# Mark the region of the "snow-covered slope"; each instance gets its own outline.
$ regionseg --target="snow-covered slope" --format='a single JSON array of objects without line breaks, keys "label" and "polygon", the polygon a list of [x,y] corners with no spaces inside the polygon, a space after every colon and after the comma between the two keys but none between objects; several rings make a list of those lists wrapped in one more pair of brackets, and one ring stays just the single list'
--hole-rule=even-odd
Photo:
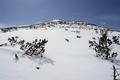
[{"label": "snow-covered slope", "polygon": [[[103,60],[100,59],[95,57],[95,52],[89,48],[89,43],[88,43],[92,38],[93,37],[97,37],[101,35],[97,34],[96,33],[94,29],[95,28],[99,28],[94,26],[94,28],[92,29],[88,29],[92,26],[90,25],[89,24],[90,27],[83,25],[82,26],[87,28],[81,29],[79,25],[71,24],[70,29],[67,24],[54,24],[52,23],[50,28],[50,24],[44,24],[46,27],[34,29],[19,29],[18,31],[14,31],[5,33],[0,33],[0,44],[9,42],[7,41],[8,37],[17,36],[20,38],[30,42],[37,38],[38,39],[42,39],[46,38],[48,41],[45,48],[46,49],[45,53],[45,57],[41,58],[37,57],[32,57],[22,56],[22,51],[18,49],[20,48],[14,47],[0,47],[0,80],[112,80],[112,67],[113,63]],[[109,36],[115,35],[119,35],[120,33],[116,32],[109,32]],[[19,57],[18,61],[15,60],[14,54],[15,54],[17,53]],[[117,52],[119,52],[120,46],[115,47],[113,46]],[[36,67],[40,67],[40,70],[36,69]],[[64,39],[69,39],[69,42],[68,42]],[[81,38],[77,38],[77,36],[81,36]],[[117,58],[120,59],[119,55]],[[117,64],[119,65],[119,61]]]}]

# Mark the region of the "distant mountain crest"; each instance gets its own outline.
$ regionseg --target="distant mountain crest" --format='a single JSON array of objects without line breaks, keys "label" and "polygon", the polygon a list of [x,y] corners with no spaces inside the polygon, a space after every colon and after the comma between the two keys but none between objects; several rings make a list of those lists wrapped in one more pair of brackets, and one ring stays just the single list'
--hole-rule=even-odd
[{"label": "distant mountain crest", "polygon": [[21,28],[50,28],[54,27],[59,28],[75,28],[88,29],[99,29],[97,28],[101,29],[105,28],[100,26],[99,26],[95,24],[88,23],[83,21],[78,21],[68,20],[54,19],[52,20],[50,20],[46,22],[42,22],[37,24],[27,25],[15,25],[11,26],[13,25],[6,27],[2,27],[3,30],[3,28],[10,29],[14,29],[18,28],[16,29]]}]

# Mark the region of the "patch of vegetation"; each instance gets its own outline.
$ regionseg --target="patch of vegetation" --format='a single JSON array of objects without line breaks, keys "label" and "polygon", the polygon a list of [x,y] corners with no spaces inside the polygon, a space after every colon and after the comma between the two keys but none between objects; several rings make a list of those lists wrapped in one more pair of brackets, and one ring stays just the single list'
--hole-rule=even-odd
[{"label": "patch of vegetation", "polygon": [[101,34],[101,37],[99,37],[98,41],[94,38],[93,37],[93,41],[89,41],[89,45],[90,43],[89,47],[91,47],[96,53],[96,57],[102,57],[104,59],[108,60],[112,60],[113,61],[117,56],[118,55],[117,52],[112,52],[112,47],[111,49],[112,44],[119,44],[119,38],[115,36],[112,37],[112,39],[108,38],[108,31],[107,30],[103,30]]},{"label": "patch of vegetation", "polygon": [[75,37],[80,38],[82,37],[78,35]]},{"label": "patch of vegetation", "polygon": [[35,55],[41,55],[39,56],[43,57],[43,53],[45,52],[45,44],[49,41],[45,39],[42,39],[44,40],[38,39],[40,40],[36,39],[35,40],[31,42],[27,42],[24,40],[20,40],[18,36],[14,36],[16,37],[12,37],[8,38],[8,42],[10,43],[6,44],[8,43],[2,44],[0,46],[4,46],[4,45],[8,46],[8,45],[13,47],[17,45],[19,45],[21,50],[25,52],[23,53],[26,55],[32,56]]},{"label": "patch of vegetation", "polygon": [[8,42],[9,42],[11,46],[15,46],[18,42],[18,36],[14,36],[16,37],[12,37],[8,38]]},{"label": "patch of vegetation", "polygon": [[15,31],[19,28],[16,27],[11,27],[7,28],[1,28],[1,32],[4,33],[8,32]]},{"label": "patch of vegetation", "polygon": [[45,44],[49,41],[45,39],[41,40],[40,38],[40,40],[36,39],[34,41],[30,43],[31,42],[28,42],[24,44],[21,45],[20,48],[22,50],[26,53],[23,53],[30,56],[36,55],[40,55],[42,58],[43,56],[44,51],[45,53]]},{"label": "patch of vegetation", "polygon": [[65,40],[68,42],[69,42],[69,39],[66,38]]}]

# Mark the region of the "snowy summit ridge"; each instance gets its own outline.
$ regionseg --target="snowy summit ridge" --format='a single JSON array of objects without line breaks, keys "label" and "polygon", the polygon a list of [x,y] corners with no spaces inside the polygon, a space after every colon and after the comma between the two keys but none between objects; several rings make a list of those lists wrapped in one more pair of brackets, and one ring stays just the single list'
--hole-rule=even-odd
[{"label": "snowy summit ridge", "polygon": [[9,26],[5,25],[6,26],[4,27],[4,25],[1,25],[0,28],[9,28],[10,26],[11,28],[14,27],[19,28],[24,27],[22,28],[27,27],[39,27],[43,26],[43,25],[47,27],[52,25],[54,28],[54,24],[55,26],[57,25],[61,26],[59,25],[64,26],[75,27],[71,25],[75,25],[80,27],[81,26],[82,27],[83,25],[86,29],[88,26],[88,28],[92,27],[90,28],[95,27],[93,28],[98,27],[96,28],[100,27],[102,27],[95,24],[88,23],[83,21],[79,21],[67,20],[67,21],[60,19],[52,19],[54,20],[50,20],[47,22],[41,22],[36,24],[26,25],[7,25]]}]

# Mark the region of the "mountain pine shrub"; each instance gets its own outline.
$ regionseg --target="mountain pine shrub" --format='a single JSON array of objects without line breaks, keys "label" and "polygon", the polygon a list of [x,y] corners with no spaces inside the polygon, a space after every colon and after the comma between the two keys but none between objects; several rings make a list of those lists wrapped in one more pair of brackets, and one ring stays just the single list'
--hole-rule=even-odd
[{"label": "mountain pine shrub", "polygon": [[108,60],[112,59],[112,62],[114,58],[115,59],[117,56],[118,55],[117,52],[112,52],[112,51],[111,47],[113,43],[116,44],[120,43],[119,42],[119,41],[118,37],[114,36],[113,36],[112,40],[108,38],[108,31],[106,30],[104,30],[101,35],[101,38],[100,36],[97,42],[96,39],[93,39],[93,41],[89,41],[89,45],[90,43],[89,47],[91,47],[96,53],[96,57],[101,57],[107,60]]},{"label": "mountain pine shrub", "polygon": [[44,40],[38,39],[40,40],[36,39],[35,40],[31,42],[27,42],[24,40],[22,40],[18,39],[18,36],[14,36],[16,37],[12,37],[8,38],[8,40],[11,46],[19,45],[21,50],[24,51],[24,54],[27,55],[31,56],[36,55],[40,55],[42,58],[44,51],[45,53],[45,44],[49,41],[45,39],[42,39]]},{"label": "mountain pine shrub", "polygon": [[36,55],[41,55],[39,56],[43,57],[43,53],[45,52],[45,44],[49,41],[45,39],[41,40],[40,38],[40,40],[36,39],[34,41],[30,43],[31,42],[28,42],[24,44],[21,45],[20,49],[26,52],[23,54],[31,56]]}]

